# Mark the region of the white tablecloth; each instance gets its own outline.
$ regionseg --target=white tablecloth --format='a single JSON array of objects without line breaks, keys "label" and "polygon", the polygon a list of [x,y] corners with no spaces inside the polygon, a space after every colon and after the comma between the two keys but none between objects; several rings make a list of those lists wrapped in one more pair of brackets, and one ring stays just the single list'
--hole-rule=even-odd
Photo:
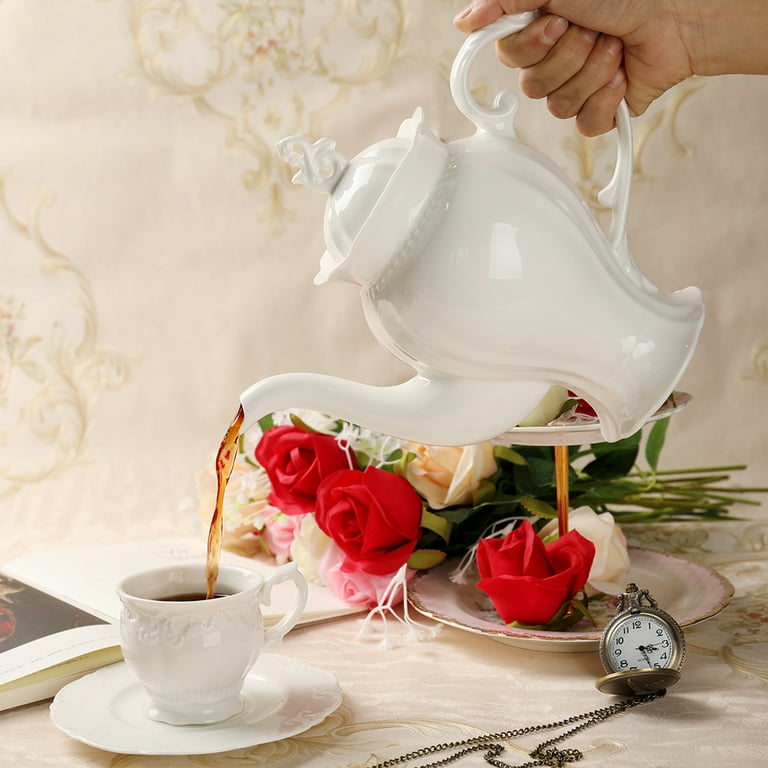
[{"label": "white tablecloth", "polygon": [[[322,195],[290,185],[291,170],[277,160],[271,146],[287,134],[332,137],[347,158],[394,133],[419,105],[438,134],[452,141],[471,132],[450,98],[446,74],[463,39],[450,22],[466,0],[280,1],[140,0],[1,0],[0,5],[0,105],[0,562],[53,547],[196,534],[198,514],[179,506],[236,410],[238,393],[260,377],[292,370],[319,371],[380,385],[402,381],[411,372],[385,354],[369,333],[354,285],[312,286],[322,246]],[[703,288],[709,318],[682,386],[695,400],[670,428],[663,468],[748,461],[744,484],[768,485],[768,448],[763,417],[768,399],[766,314],[768,154],[765,150],[768,77],[727,77],[685,82],[634,122],[636,165],[629,230],[633,256],[664,292],[695,284]],[[46,705],[0,714],[0,766],[47,768],[230,768],[238,765],[349,767],[414,745],[560,718],[606,702],[592,685],[600,667],[594,655],[537,654],[447,628],[430,643],[405,643],[388,652],[355,640],[355,619],[295,632],[280,650],[335,672],[344,690],[344,705],[327,722],[288,742],[218,756],[166,758],[116,756],[80,745],[49,726]],[[639,544],[710,561],[737,585],[736,598],[721,616],[691,630],[684,678],[667,699],[589,731],[577,739],[592,766],[763,766],[768,758],[766,687],[768,668],[766,525],[747,522],[733,525],[676,525],[634,534]],[[544,104],[522,100],[519,134],[558,162],[596,208],[595,192],[609,180],[615,151],[612,136],[589,141],[549,115]],[[514,89],[517,76],[498,65],[490,51],[477,70],[477,94],[488,101],[501,86]]]},{"label": "white tablecloth", "polygon": [[[446,626],[433,640],[411,641],[396,627],[390,631],[395,648],[380,648],[381,634],[367,640],[355,640],[361,619],[350,617],[294,631],[275,652],[297,657],[334,673],[343,689],[343,703],[336,712],[304,734],[286,740],[221,754],[167,757],[113,754],[81,744],[60,732],[49,722],[47,703],[0,713],[1,766],[10,768],[36,766],[51,768],[226,768],[237,766],[344,768],[369,765],[412,748],[564,718],[614,701],[593,687],[602,670],[596,653],[552,653],[517,648]],[[712,565],[737,588],[732,602],[721,614],[687,630],[688,653],[681,680],[664,698],[589,729],[570,741],[585,753],[584,766],[620,765],[625,768],[706,766],[712,768],[759,768],[768,759],[768,608],[768,558],[764,548],[768,524],[755,522],[701,524],[691,523],[630,529],[634,544],[676,553]],[[526,752],[542,740],[534,735],[508,745],[503,758],[513,765],[525,762]],[[479,754],[466,757],[458,765],[485,766]]]}]

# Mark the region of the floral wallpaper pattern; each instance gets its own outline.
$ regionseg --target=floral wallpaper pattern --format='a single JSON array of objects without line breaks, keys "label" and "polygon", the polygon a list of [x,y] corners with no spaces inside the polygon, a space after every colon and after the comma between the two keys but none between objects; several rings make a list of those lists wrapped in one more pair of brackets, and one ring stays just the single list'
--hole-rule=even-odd
[{"label": "floral wallpaper pattern", "polygon": [[[357,150],[387,136],[421,104],[435,130],[448,140],[468,134],[448,97],[446,80],[461,37],[450,24],[462,0],[66,0],[1,0],[0,104],[0,502],[3,515],[0,559],[65,543],[174,536],[198,525],[198,513],[180,506],[230,418],[239,392],[258,377],[305,367],[377,382],[396,374],[370,338],[350,286],[313,287],[310,282],[322,249],[322,209],[290,181],[292,170],[275,158],[273,143],[286,135],[327,136]],[[693,283],[703,287],[709,317],[684,385],[694,400],[668,431],[669,460],[676,466],[744,461],[751,472],[745,484],[768,485],[768,448],[762,415],[768,405],[768,327],[766,323],[768,155],[764,150],[768,79],[738,77],[686,82],[633,122],[636,162],[629,235],[635,258],[671,290]],[[488,715],[486,690],[499,682],[491,659],[509,661],[508,649],[491,642],[480,654],[468,653],[466,637],[409,650],[401,667],[350,641],[354,619],[300,635],[301,655],[330,668],[336,664],[346,699],[334,716],[299,737],[224,754],[164,757],[116,755],[75,742],[51,728],[45,705],[3,714],[0,725],[4,757],[13,765],[116,768],[328,765],[366,766],[399,752],[402,744],[424,745]],[[738,589],[724,614],[689,631],[691,691],[727,690],[728,730],[743,736],[732,763],[745,766],[762,733],[765,691],[766,526],[759,516],[751,523],[637,528],[631,543],[699,559],[717,567]],[[579,138],[570,122],[555,121],[540,103],[520,109],[520,136],[560,162],[591,204],[613,169],[615,140]],[[536,680],[512,670],[492,716],[542,718],[541,689],[553,691],[552,708],[583,694],[584,669],[565,654],[542,654],[548,658]],[[437,652],[476,681],[465,702],[452,702],[439,679],[412,701],[401,693],[434,664]],[[596,736],[586,751],[597,760],[639,760],[634,732],[618,730],[616,738]],[[477,97],[488,102],[501,87],[514,89],[515,74],[497,66],[491,50],[476,74]],[[712,712],[683,712],[674,736],[687,754],[696,746],[685,729]]]},{"label": "floral wallpaper pattern", "polygon": [[243,175],[243,184],[260,194],[262,218],[276,228],[284,226],[288,208],[285,195],[291,170],[276,158],[272,144],[284,136],[294,134],[317,136],[322,129],[323,118],[328,112],[342,108],[351,90],[384,77],[395,59],[401,56],[406,11],[404,0],[321,3],[308,3],[301,0],[251,0],[213,4],[200,0],[140,0],[130,3],[131,23],[136,54],[137,74],[156,92],[190,99],[201,113],[221,121],[227,144],[249,155],[249,167]]},{"label": "floral wallpaper pattern", "polygon": [[[328,0],[311,4],[300,0],[244,0],[212,3],[202,0],[94,0],[83,7],[109,21],[122,38],[123,51],[113,72],[111,89],[121,98],[147,98],[142,110],[148,118],[172,108],[185,110],[191,130],[213,127],[217,142],[236,159],[241,188],[252,201],[251,212],[266,241],[278,242],[299,228],[315,234],[321,221],[303,217],[303,193],[289,182],[293,171],[272,151],[275,140],[294,133],[313,140],[342,127],[355,135],[359,148],[383,137],[378,126],[370,126],[368,141],[355,128],[365,123],[365,110],[407,83],[410,72],[424,80],[400,101],[403,119],[423,100],[436,99],[434,88],[444,88],[446,102],[448,72],[460,38],[448,22],[462,2],[429,0],[416,6],[397,0]],[[9,277],[0,293],[0,438],[8,450],[0,455],[0,474],[6,491],[40,479],[71,464],[80,455],[89,429],[91,406],[105,389],[121,387],[129,377],[127,357],[100,344],[97,302],[75,256],[62,255],[46,242],[41,214],[47,203],[42,194],[32,192],[25,216],[13,212],[7,200],[0,201],[6,235],[15,237],[15,247],[34,251],[47,287],[59,286],[58,298],[79,307],[82,331],[60,321],[46,328],[38,323],[38,298],[15,289]],[[679,116],[707,90],[705,80],[693,80],[675,89],[649,114],[634,122],[636,193],[652,196],[660,158],[692,168],[703,159],[690,137],[689,123],[681,130]],[[567,124],[539,114],[526,103],[519,120],[522,137],[562,162],[590,204],[604,216],[595,196],[611,175],[614,138],[583,139]],[[500,88],[515,88],[515,74],[499,66],[490,54],[475,76],[478,99],[489,101]],[[738,377],[744,383],[765,382],[764,344],[759,341],[743,354]],[[466,134],[467,128],[449,107],[430,118],[438,131],[450,138]],[[48,448],[36,464],[17,450],[20,439]],[[21,256],[6,261],[6,269],[18,270]],[[685,278],[696,283],[694,267]],[[52,136],[56,137],[56,121],[50,123]]]},{"label": "floral wallpaper pattern", "polygon": [[42,219],[44,207],[51,202],[45,194],[38,194],[29,203],[25,216],[20,219],[11,209],[0,183],[0,242],[5,255],[0,265],[3,289],[0,299],[0,497],[20,489],[23,484],[38,483],[70,466],[81,458],[89,429],[93,405],[104,391],[118,389],[127,379],[131,365],[125,356],[99,343],[97,312],[88,282],[71,257],[57,251],[46,241]]}]

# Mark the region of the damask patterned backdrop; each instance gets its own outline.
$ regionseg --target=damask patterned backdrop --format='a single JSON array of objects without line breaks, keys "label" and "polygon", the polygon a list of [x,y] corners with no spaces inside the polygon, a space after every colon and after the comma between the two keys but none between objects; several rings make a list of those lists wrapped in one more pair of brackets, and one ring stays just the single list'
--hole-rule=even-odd
[{"label": "damask patterned backdrop", "polygon": [[[0,0],[0,489],[5,557],[23,541],[28,550],[52,521],[69,521],[67,542],[196,530],[200,521],[181,502],[194,491],[194,478],[233,416],[240,391],[260,377],[291,370],[328,372],[372,383],[393,383],[407,374],[377,346],[363,320],[355,289],[348,285],[312,286],[322,247],[322,196],[290,184],[291,171],[273,154],[273,142],[287,134],[333,137],[346,157],[396,132],[399,123],[421,105],[434,129],[450,140],[470,130],[449,99],[447,72],[462,38],[450,21],[464,0],[66,0]],[[764,414],[768,405],[768,333],[764,293],[768,278],[767,78],[732,77],[688,82],[635,121],[637,168],[631,212],[630,243],[645,272],[665,291],[696,283],[703,289],[709,314],[697,354],[682,384],[696,399],[670,430],[667,466],[749,463],[740,482],[768,484]],[[540,103],[523,101],[520,133],[563,165],[590,199],[608,179],[615,149],[612,136],[589,140],[578,137],[571,122],[555,121]],[[516,76],[488,55],[477,72],[477,92],[488,98],[503,84],[515,88]]]}]

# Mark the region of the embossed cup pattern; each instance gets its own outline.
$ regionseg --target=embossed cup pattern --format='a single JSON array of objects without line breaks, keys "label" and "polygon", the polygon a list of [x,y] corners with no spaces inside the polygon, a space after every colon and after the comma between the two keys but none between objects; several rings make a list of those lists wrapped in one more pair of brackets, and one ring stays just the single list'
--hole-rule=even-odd
[{"label": "embossed cup pattern", "polygon": [[[241,691],[247,674],[265,647],[278,643],[300,618],[306,601],[306,583],[294,565],[284,566],[268,579],[245,569],[227,567],[221,569],[218,586],[225,596],[210,600],[169,601],[167,597],[184,592],[204,592],[204,569],[200,563],[142,572],[123,581],[117,590],[123,605],[121,617],[121,644],[125,661],[143,685],[148,697],[145,713],[149,718],[176,725],[214,723],[234,716],[242,710]],[[264,632],[261,604],[268,604],[271,586],[285,580],[293,581],[297,589],[293,606],[277,625]]]}]

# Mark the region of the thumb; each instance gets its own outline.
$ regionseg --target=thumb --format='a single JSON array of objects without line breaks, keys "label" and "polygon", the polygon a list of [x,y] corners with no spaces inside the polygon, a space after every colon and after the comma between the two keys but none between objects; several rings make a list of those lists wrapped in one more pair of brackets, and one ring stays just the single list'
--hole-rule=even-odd
[{"label": "thumb", "polygon": [[534,10],[546,5],[547,0],[474,0],[454,18],[454,24],[461,32],[470,33],[490,24],[505,14],[514,14]]}]

